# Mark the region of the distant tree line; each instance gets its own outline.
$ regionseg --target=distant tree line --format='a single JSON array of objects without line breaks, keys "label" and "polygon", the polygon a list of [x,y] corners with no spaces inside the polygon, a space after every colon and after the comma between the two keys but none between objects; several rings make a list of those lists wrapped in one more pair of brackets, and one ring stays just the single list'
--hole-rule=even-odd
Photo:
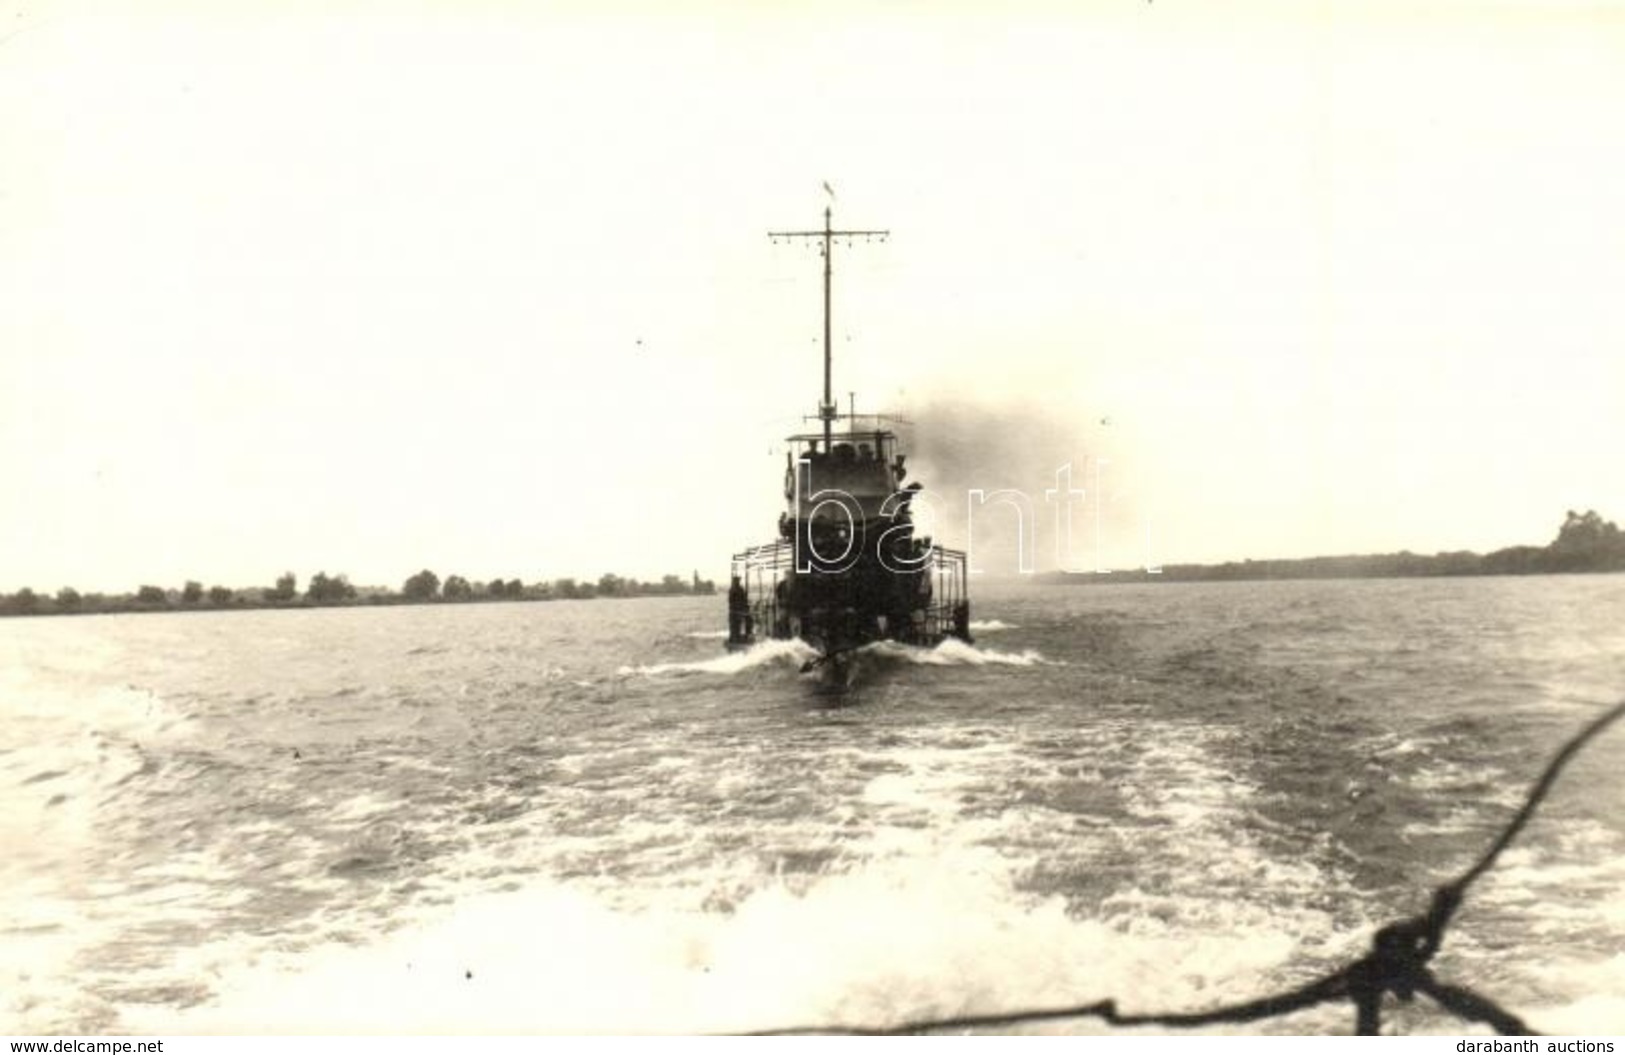
[{"label": "distant tree line", "polygon": [[1065,583],[1144,581],[1223,581],[1273,579],[1312,579],[1544,574],[1625,571],[1625,533],[1591,509],[1582,515],[1570,510],[1553,541],[1544,547],[1512,546],[1481,555],[1463,550],[1423,556],[1406,551],[1389,554],[1336,556],[1295,559],[1251,560],[1210,565],[1189,564],[1164,566],[1157,575],[1142,570],[1101,575],[1094,573],[1057,573],[1045,576],[1045,581]]},{"label": "distant tree line", "polygon": [[454,574],[443,580],[427,568],[406,579],[398,592],[378,587],[355,587],[344,574],[330,576],[322,570],[313,575],[301,592],[294,572],[285,572],[270,586],[233,589],[218,585],[205,589],[201,582],[188,579],[179,590],[145,583],[129,594],[84,593],[65,586],[52,595],[40,595],[27,586],[10,595],[0,594],[0,616],[312,607],[576,599],[715,594],[715,582],[701,579],[696,571],[688,581],[676,575],[666,575],[658,582],[645,582],[606,573],[595,583],[566,578],[526,585],[519,578],[491,580],[482,584]]}]

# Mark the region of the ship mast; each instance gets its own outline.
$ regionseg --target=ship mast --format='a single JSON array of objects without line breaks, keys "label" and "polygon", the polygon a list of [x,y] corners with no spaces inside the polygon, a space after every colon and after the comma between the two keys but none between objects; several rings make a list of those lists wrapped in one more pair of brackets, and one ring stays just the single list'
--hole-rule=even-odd
[{"label": "ship mast", "polygon": [[827,454],[831,446],[832,423],[837,416],[838,407],[833,399],[832,384],[831,305],[832,273],[832,250],[835,239],[863,236],[866,240],[876,238],[883,240],[890,234],[888,230],[835,230],[832,226],[832,209],[826,205],[823,230],[769,232],[770,239],[808,238],[821,240],[820,250],[823,260],[823,337],[824,351],[823,398],[819,407],[819,415],[823,423],[824,450]]}]

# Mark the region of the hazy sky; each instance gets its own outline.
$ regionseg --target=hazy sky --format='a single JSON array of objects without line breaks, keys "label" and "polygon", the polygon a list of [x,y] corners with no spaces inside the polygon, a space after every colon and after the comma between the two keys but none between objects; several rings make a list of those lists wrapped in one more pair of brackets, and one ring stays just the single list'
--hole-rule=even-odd
[{"label": "hazy sky", "polygon": [[[1625,4],[1248,3],[932,4],[650,4],[129,2],[0,4],[0,590],[267,583],[284,569],[394,585],[421,566],[473,578],[724,573],[730,552],[773,535],[786,434],[814,409],[821,377],[818,258],[804,248],[770,245],[767,230],[818,225],[831,183],[839,225],[890,228],[892,240],[837,254],[836,389],[915,418],[923,450],[913,463],[962,523],[965,486],[1021,486],[1039,502],[1067,462],[1087,496],[1075,515],[1074,549],[1092,554],[1099,504],[1108,564],[1177,561],[1546,543],[1571,506],[1625,517]],[[1054,520],[1038,536],[1052,564]]]}]

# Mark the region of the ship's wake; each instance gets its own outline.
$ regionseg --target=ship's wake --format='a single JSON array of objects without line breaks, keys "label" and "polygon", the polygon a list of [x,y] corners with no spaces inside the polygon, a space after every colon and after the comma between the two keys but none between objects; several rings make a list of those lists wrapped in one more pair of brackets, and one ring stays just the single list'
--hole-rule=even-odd
[{"label": "ship's wake", "polygon": [[968,644],[956,638],[947,638],[935,647],[929,649],[910,646],[891,641],[879,642],[861,649],[859,655],[878,656],[899,662],[928,666],[1014,666],[1065,665],[1057,661],[1048,660],[1035,650],[1029,649],[1018,652],[1007,652]]},{"label": "ship's wake", "polygon": [[[762,641],[748,648],[701,660],[663,662],[639,665],[624,665],[615,672],[621,677],[655,677],[698,674],[733,675],[760,668],[778,665],[799,668],[803,674],[821,669],[829,658],[801,639]],[[1047,659],[1034,649],[1010,652],[975,646],[952,637],[931,648],[912,646],[893,641],[876,642],[837,656],[927,666],[1060,666],[1065,664]]]},{"label": "ship's wake", "polygon": [[1196,1004],[1210,983],[1240,990],[1266,986],[1291,942],[1285,933],[1247,933],[1245,939],[1195,941],[1186,933],[1164,932],[1126,938],[1121,921],[1072,918],[1061,897],[1021,894],[996,860],[970,860],[965,870],[922,869],[903,862],[820,876],[805,891],[771,883],[753,891],[725,914],[681,904],[616,905],[570,885],[538,879],[521,891],[464,899],[454,914],[418,920],[370,946],[328,945],[224,968],[215,1000],[178,1014],[131,1011],[119,1026],[132,1031],[275,1032],[291,1023],[320,1032],[440,1032],[477,1026],[495,1032],[690,1032],[755,1030],[818,1023],[899,1021],[913,1016],[967,1013],[1075,999],[1079,993],[1146,993]]},{"label": "ship's wake", "polygon": [[656,677],[666,675],[708,674],[732,675],[757,668],[779,664],[797,667],[817,657],[817,651],[801,640],[767,640],[744,649],[703,660],[682,662],[666,662],[647,665],[623,665],[616,673],[621,676],[635,676]]}]

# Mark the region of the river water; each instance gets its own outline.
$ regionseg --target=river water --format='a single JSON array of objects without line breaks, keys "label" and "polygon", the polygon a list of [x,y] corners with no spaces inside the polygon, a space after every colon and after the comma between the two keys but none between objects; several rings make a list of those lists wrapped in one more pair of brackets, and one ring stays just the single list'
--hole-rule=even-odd
[{"label": "river water", "polygon": [[[989,587],[976,592],[977,645],[860,655],[853,690],[833,694],[797,671],[805,653],[786,642],[725,654],[721,597],[0,620],[0,1032],[727,1031],[906,1019],[1115,998],[1124,1011],[1194,1010],[1303,982],[1360,954],[1376,925],[1424,909],[1430,888],[1472,863],[1564,738],[1625,693],[1625,575],[1392,581]],[[1529,830],[1474,890],[1434,964],[1441,978],[1475,987],[1549,1032],[1625,1032],[1625,728],[1580,755]],[[1249,1027],[1276,1032],[1348,1031],[1346,1005]],[[1463,1027],[1418,1003],[1384,1019],[1391,1029],[1459,1032]],[[1046,1023],[1041,1032],[1090,1032],[1097,1023]]]}]

